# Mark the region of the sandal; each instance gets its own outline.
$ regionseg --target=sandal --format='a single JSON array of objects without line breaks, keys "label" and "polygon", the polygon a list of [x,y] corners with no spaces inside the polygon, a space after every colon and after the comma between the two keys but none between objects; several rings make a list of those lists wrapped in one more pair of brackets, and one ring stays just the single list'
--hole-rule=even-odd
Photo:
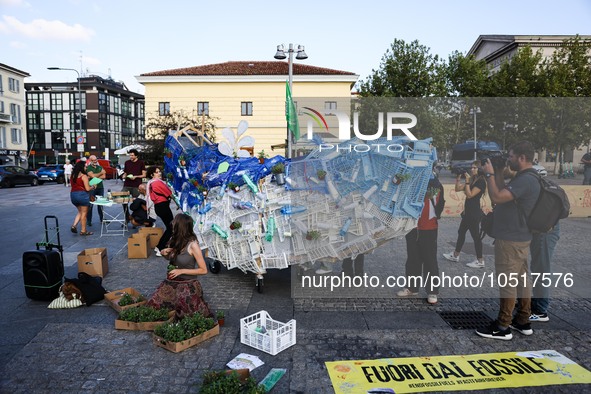
[{"label": "sandal", "polygon": [[71,226],[71,232],[73,233],[77,233],[77,229],[76,226]]},{"label": "sandal", "polygon": [[92,232],[88,232],[90,231],[82,232],[82,230],[79,234],[82,236],[83,236],[93,235],[94,233]]}]

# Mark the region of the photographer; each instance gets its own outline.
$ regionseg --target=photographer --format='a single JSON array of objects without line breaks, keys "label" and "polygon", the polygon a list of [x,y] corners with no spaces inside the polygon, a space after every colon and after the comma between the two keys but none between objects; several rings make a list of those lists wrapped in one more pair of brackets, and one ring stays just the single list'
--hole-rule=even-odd
[{"label": "photographer", "polygon": [[459,262],[459,256],[465,241],[467,231],[469,231],[474,243],[476,255],[476,260],[466,264],[470,268],[484,268],[485,266],[483,255],[482,241],[479,232],[479,228],[482,212],[480,205],[481,198],[484,194],[486,189],[486,184],[479,161],[474,161],[471,166],[470,173],[472,174],[464,173],[465,182],[461,185],[461,175],[457,175],[455,185],[455,191],[459,192],[463,191],[465,198],[464,210],[461,215],[462,219],[458,231],[458,236],[454,252],[442,254],[448,261]]},{"label": "photographer", "polygon": [[[493,212],[493,235],[495,239],[495,271],[498,278],[520,277],[520,282],[517,286],[509,281],[504,281],[504,286],[500,287],[500,308],[497,320],[487,327],[477,329],[476,333],[483,337],[495,339],[508,340],[512,339],[511,328],[525,335],[533,334],[529,320],[531,313],[531,282],[529,278],[528,261],[529,248],[532,236],[522,212],[528,217],[536,202],[540,192],[540,186],[538,180],[531,176],[519,176],[524,170],[532,168],[532,162],[534,155],[533,146],[527,140],[511,145],[506,163],[502,159],[495,157],[486,160],[483,166],[489,194],[492,203],[496,205]],[[505,164],[518,173],[509,183],[505,185],[503,173]],[[513,316],[516,299],[519,299],[515,320]]]}]

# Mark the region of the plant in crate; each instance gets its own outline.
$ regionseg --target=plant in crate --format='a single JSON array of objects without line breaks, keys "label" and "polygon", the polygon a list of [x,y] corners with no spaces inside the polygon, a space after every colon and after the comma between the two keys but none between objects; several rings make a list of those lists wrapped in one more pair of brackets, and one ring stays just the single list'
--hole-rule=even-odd
[{"label": "plant in crate", "polygon": [[265,160],[268,156],[265,152],[266,151],[262,150],[256,155],[258,155],[259,161],[260,164],[264,164]]},{"label": "plant in crate", "polygon": [[285,184],[285,167],[284,163],[276,163],[271,169],[271,171],[275,176],[277,184],[278,185],[280,186]]},{"label": "plant in crate", "polygon": [[395,175],[393,179],[393,183],[397,185],[407,180],[411,179],[411,174],[409,173],[399,173]]},{"label": "plant in crate", "polygon": [[237,371],[232,370],[230,371],[214,371],[208,372],[203,375],[203,383],[200,389],[199,394],[206,394],[233,393],[240,394],[263,394],[267,392],[263,385],[257,385],[256,381],[251,377],[249,376],[242,378]]},{"label": "plant in crate", "polygon": [[179,158],[179,165],[183,168],[185,167],[186,163],[186,157],[184,155],[180,155]]},{"label": "plant in crate", "polygon": [[239,192],[240,190],[240,186],[237,184],[233,182],[229,182],[227,186],[228,188],[229,189],[234,191],[235,192]]},{"label": "plant in crate", "polygon": [[198,191],[204,195],[202,196],[207,196],[208,194],[208,188],[203,185],[198,185],[197,188]]},{"label": "plant in crate", "polygon": [[120,307],[131,305],[145,300],[145,298],[141,295],[137,297],[133,297],[130,293],[126,293],[119,299],[118,303]]},{"label": "plant in crate", "polygon": [[320,180],[324,180],[327,174],[328,173],[324,170],[321,169],[317,170],[317,178]]},{"label": "plant in crate", "polygon": [[237,230],[241,228],[242,227],[242,223],[240,221],[236,220],[230,224],[230,229],[233,230]]},{"label": "plant in crate", "polygon": [[189,181],[189,183],[193,185],[194,187],[198,187],[199,185],[199,181],[195,178],[190,178]]},{"label": "plant in crate", "polygon": [[143,305],[124,310],[120,312],[119,316],[119,320],[120,320],[138,323],[143,322],[152,322],[165,321],[169,319],[169,311],[166,309],[157,309],[150,306]]},{"label": "plant in crate", "polygon": [[220,327],[224,325],[225,321],[225,314],[223,310],[220,310],[216,312],[216,318]]},{"label": "plant in crate", "polygon": [[180,342],[199,335],[213,328],[217,324],[213,318],[207,318],[199,313],[193,313],[195,314],[185,316],[177,322],[166,323],[157,327],[154,331],[155,334],[167,341],[174,342]]},{"label": "plant in crate", "polygon": [[164,155],[168,158],[172,158],[173,153],[172,152],[169,148],[165,148],[164,151]]},{"label": "plant in crate", "polygon": [[320,232],[316,230],[309,230],[306,234],[306,239],[312,241],[312,240],[316,240],[320,238]]}]

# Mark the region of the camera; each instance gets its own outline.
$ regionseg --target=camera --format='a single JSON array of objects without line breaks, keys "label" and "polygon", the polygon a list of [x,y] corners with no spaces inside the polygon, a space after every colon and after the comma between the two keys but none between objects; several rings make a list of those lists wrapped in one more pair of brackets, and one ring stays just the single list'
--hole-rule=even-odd
[{"label": "camera", "polygon": [[481,164],[484,166],[486,162],[489,158],[494,169],[501,169],[505,167],[508,156],[506,153],[500,152],[488,152],[480,155],[481,160]]}]

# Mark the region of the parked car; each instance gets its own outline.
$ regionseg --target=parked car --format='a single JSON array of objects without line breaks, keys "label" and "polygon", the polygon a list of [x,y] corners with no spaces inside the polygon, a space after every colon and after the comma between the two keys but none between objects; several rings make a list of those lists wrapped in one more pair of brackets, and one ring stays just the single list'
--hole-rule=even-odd
[{"label": "parked car", "polygon": [[39,184],[43,184],[45,182],[56,182],[59,184],[63,184],[65,180],[64,175],[64,165],[60,164],[55,165],[49,165],[39,168],[36,172],[39,179]]},{"label": "parked car", "polygon": [[547,171],[544,166],[538,164],[534,164],[533,167],[538,173],[541,176],[547,176]]},{"label": "parked car", "polygon": [[13,187],[17,185],[24,184],[33,186],[37,186],[39,182],[37,175],[35,173],[26,170],[21,167],[12,165],[0,165],[0,186],[4,188],[9,187]]},{"label": "parked car", "polygon": [[[469,173],[471,165],[474,160],[474,141],[466,141],[465,143],[457,144],[453,147],[451,159],[451,174],[458,175],[465,173]],[[501,153],[500,147],[496,142],[488,141],[478,141],[476,147],[476,155],[478,160],[482,160],[483,158]]]}]

